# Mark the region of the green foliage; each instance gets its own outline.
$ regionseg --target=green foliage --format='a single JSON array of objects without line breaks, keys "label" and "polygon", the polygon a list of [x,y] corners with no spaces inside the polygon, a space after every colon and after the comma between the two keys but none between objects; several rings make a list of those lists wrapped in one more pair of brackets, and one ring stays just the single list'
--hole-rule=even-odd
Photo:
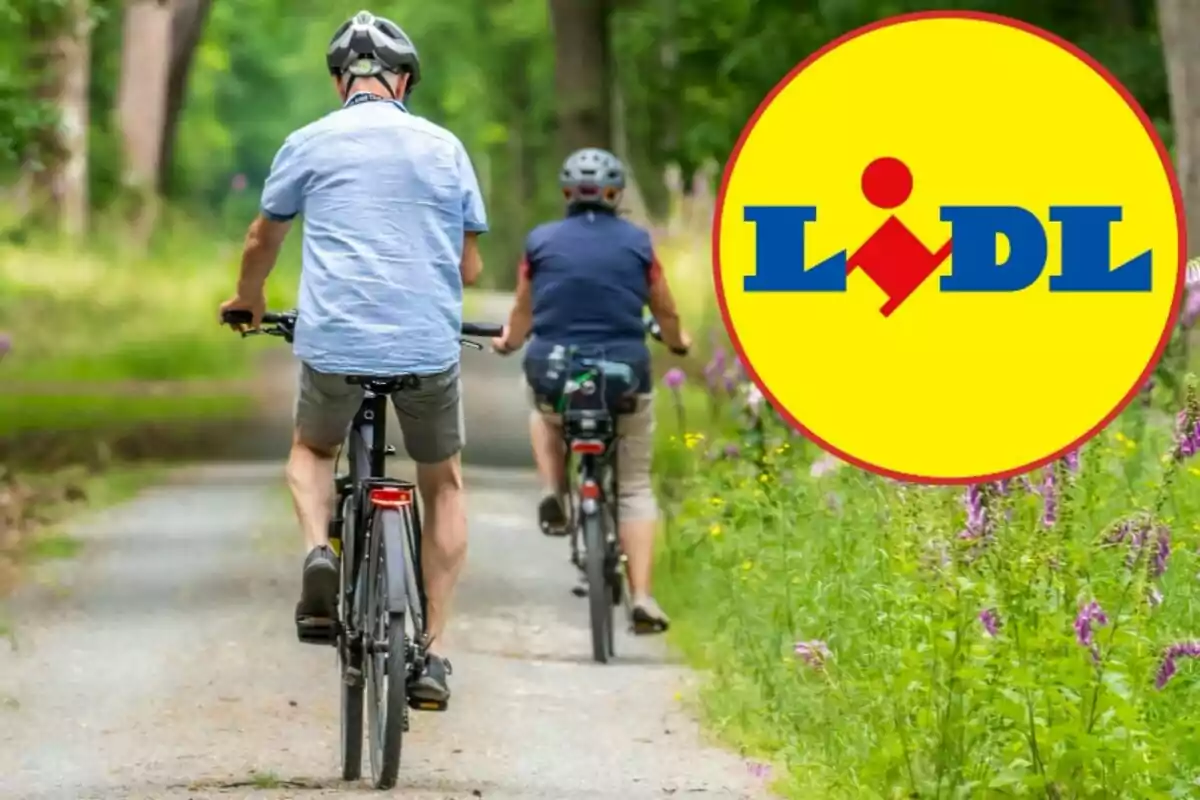
[{"label": "green foliage", "polygon": [[[1200,777],[1195,721],[1200,713],[1200,667],[1181,654],[1174,661],[1179,673],[1156,687],[1167,646],[1196,638],[1197,557],[1200,469],[1172,457],[1176,439],[1166,418],[1137,405],[1082,450],[1078,467],[1063,462],[1005,485],[978,486],[973,522],[962,490],[915,486],[882,479],[832,460],[782,425],[765,404],[714,395],[711,422],[694,412],[701,393],[690,389],[686,421],[705,432],[686,435],[669,415],[664,417],[657,464],[678,502],[672,504],[657,580],[661,598],[676,617],[677,643],[712,675],[702,697],[708,719],[730,738],[782,766],[779,788],[795,798],[1072,797],[1191,797]],[[1081,631],[1093,600],[1105,614]]]}]

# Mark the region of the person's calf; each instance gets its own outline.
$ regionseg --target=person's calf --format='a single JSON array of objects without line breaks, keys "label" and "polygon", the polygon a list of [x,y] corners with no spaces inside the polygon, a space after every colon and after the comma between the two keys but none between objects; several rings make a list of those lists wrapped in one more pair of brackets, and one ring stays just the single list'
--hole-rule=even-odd
[{"label": "person's calf", "polygon": [[431,641],[440,641],[449,617],[449,610],[457,580],[465,561],[467,546],[466,504],[459,455],[432,465],[418,464],[418,482],[426,514],[422,532],[422,570],[425,586],[427,605],[426,630]]},{"label": "person's calf", "polygon": [[333,479],[334,473],[333,453],[331,449],[317,447],[304,443],[298,435],[294,438],[286,469],[286,476],[298,521],[302,529],[307,551],[328,545],[328,526],[334,495]]}]

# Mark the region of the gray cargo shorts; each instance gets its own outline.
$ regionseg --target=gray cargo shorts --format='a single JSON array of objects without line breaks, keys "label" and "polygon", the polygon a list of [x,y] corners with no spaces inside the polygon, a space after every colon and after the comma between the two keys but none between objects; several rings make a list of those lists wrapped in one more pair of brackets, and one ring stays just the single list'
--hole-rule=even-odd
[{"label": "gray cargo shorts", "polygon": [[[416,463],[431,464],[443,461],[459,453],[465,444],[465,434],[460,373],[457,365],[441,373],[420,376],[420,387],[393,393],[392,398],[408,455]],[[333,451],[344,441],[363,397],[363,388],[346,383],[345,376],[316,371],[307,364],[301,364],[294,420],[300,441],[316,449]]]}]

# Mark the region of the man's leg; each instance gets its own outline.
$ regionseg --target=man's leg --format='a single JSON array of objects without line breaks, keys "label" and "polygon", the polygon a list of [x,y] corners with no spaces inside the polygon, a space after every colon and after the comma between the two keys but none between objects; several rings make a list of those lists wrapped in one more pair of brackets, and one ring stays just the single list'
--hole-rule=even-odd
[{"label": "man's leg", "polygon": [[328,527],[334,495],[334,455],[345,436],[361,397],[361,391],[345,383],[344,378],[315,372],[305,364],[301,366],[292,446],[286,469],[286,474],[296,513],[305,539],[306,555],[303,571],[301,599],[296,610],[297,619],[329,620],[335,616],[339,571],[336,557],[329,546]]},{"label": "man's leg", "polygon": [[422,530],[422,572],[427,604],[426,630],[433,644],[423,673],[411,689],[414,697],[435,702],[446,702],[450,694],[446,679],[450,671],[448,660],[431,652],[439,645],[449,617],[449,610],[457,580],[465,561],[467,546],[467,524],[460,455],[465,439],[459,370],[455,367],[447,372],[431,376],[422,376],[420,389],[398,393],[393,398],[408,454],[417,464],[417,480],[424,511]]},{"label": "man's leg", "polygon": [[651,478],[654,426],[654,410],[651,396],[640,398],[636,412],[619,418],[618,425],[621,436],[618,453],[619,536],[627,559],[628,575],[632,597],[634,629],[639,633],[654,633],[666,630],[670,621],[651,595],[651,579],[658,514]]}]

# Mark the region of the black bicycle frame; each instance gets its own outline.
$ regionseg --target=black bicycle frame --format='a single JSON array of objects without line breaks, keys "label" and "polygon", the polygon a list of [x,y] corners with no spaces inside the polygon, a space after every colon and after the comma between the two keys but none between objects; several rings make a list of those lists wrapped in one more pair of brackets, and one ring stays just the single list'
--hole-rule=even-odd
[{"label": "black bicycle frame", "polygon": [[[364,386],[364,397],[352,423],[349,439],[348,456],[349,474],[338,479],[338,509],[342,507],[346,498],[357,488],[358,494],[352,507],[355,517],[353,551],[355,556],[351,576],[351,586],[358,586],[359,572],[366,560],[366,524],[372,511],[369,495],[370,489],[381,484],[390,485],[399,484],[412,490],[412,505],[414,574],[417,578],[422,620],[427,619],[427,604],[422,567],[422,555],[421,518],[417,488],[405,482],[386,478],[386,461],[389,454],[387,440],[387,395],[379,394]],[[367,475],[360,475],[360,460],[366,461]],[[366,449],[366,458],[362,460],[359,446]],[[389,581],[389,586],[402,585]]]}]

